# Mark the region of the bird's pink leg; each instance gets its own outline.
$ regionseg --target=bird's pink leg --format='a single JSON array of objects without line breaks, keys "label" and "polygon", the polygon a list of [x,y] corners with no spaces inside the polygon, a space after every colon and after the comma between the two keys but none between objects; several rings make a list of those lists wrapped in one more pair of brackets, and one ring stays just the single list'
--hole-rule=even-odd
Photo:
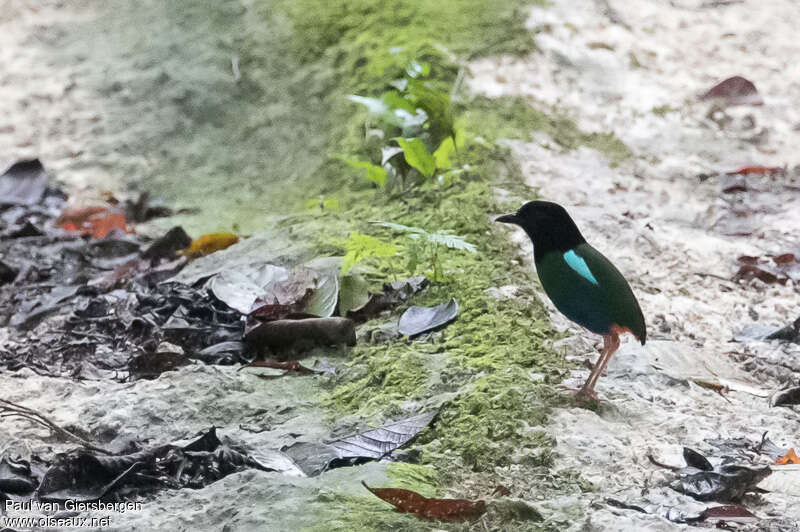
[{"label": "bird's pink leg", "polygon": [[612,329],[611,334],[603,336],[604,342],[603,349],[587,380],[581,389],[578,391],[577,396],[580,399],[597,399],[597,395],[594,389],[596,383],[600,376],[604,371],[611,357],[618,348],[620,344],[619,335],[617,331]]}]

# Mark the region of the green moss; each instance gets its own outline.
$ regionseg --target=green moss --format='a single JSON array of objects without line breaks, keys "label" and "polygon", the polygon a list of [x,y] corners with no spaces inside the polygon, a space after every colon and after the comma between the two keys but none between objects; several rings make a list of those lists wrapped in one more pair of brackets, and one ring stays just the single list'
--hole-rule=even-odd
[{"label": "green moss", "polygon": [[[535,48],[532,36],[524,26],[526,5],[542,2],[518,0],[504,0],[490,4],[482,0],[442,0],[434,3],[424,0],[388,0],[381,2],[370,0],[291,0],[287,7],[295,32],[295,47],[300,57],[306,61],[315,60],[325,55],[339,54],[344,42],[361,49],[352,65],[357,67],[369,77],[383,82],[390,73],[385,68],[397,66],[404,68],[421,44],[434,42],[446,47],[454,54],[464,57],[494,54],[524,54]],[[346,63],[348,58],[336,57]]]},{"label": "green moss", "polygon": [[571,150],[584,146],[594,149],[606,156],[611,166],[615,166],[631,156],[632,152],[625,144],[612,133],[588,133],[581,131],[573,120],[565,115],[553,110],[546,112],[534,107],[522,98],[512,97],[493,99],[478,96],[463,106],[464,120],[470,130],[482,133],[491,139],[506,138],[530,140],[532,131],[542,132],[550,136],[557,145],[566,150]]},{"label": "green moss", "polygon": [[[461,309],[457,320],[427,340],[398,339],[377,345],[360,344],[351,351],[351,363],[325,401],[337,416],[354,414],[375,420],[400,414],[404,405],[415,403],[444,404],[434,427],[421,434],[418,443],[425,465],[433,466],[450,482],[463,475],[490,471],[513,462],[534,469],[550,466],[553,441],[541,431],[529,428],[545,423],[549,407],[557,397],[552,385],[562,379],[568,367],[560,354],[544,347],[544,342],[555,335],[533,291],[533,270],[510,260],[516,252],[500,227],[490,221],[490,215],[517,208],[518,202],[503,204],[494,199],[491,176],[499,179],[520,197],[534,197],[522,183],[520,173],[506,149],[473,141],[459,153],[459,164],[469,164],[472,169],[450,187],[426,186],[409,193],[402,202],[386,198],[376,191],[351,193],[350,200],[339,201],[344,211],[326,214],[307,236],[329,242],[328,232],[345,224],[402,245],[402,241],[390,230],[351,221],[380,219],[432,229],[451,229],[477,246],[477,254],[449,251],[442,258],[446,278],[415,298],[412,304],[433,305],[455,296]],[[509,284],[520,285],[517,298],[499,301],[487,294],[487,289]],[[400,259],[383,266],[379,277],[404,276]]]},{"label": "green moss", "polygon": [[[390,504],[386,503],[359,486],[357,490],[346,493],[336,490],[322,490],[312,504],[312,509],[324,517],[319,524],[303,529],[309,532],[335,532],[392,530],[411,531],[441,529],[441,523],[424,521],[414,516],[395,512]],[[388,487],[412,490],[426,497],[433,497],[437,495],[438,474],[433,467],[397,462],[386,465],[387,481],[372,485],[374,481],[367,483],[372,487]],[[363,491],[363,496],[356,495]]]},{"label": "green moss", "polygon": [[[385,412],[393,405],[410,400],[418,399],[428,378],[428,373],[424,357],[410,349],[393,349],[387,350],[385,346],[364,346],[354,350],[351,367],[353,370],[344,383],[336,387],[328,400],[328,404],[336,405],[342,411],[352,410],[356,404],[361,411],[373,413]],[[364,376],[352,380],[352,374]]]},{"label": "green moss", "polygon": [[391,482],[392,487],[411,490],[416,492],[426,497],[437,497],[437,487],[439,476],[436,470],[430,466],[419,465],[400,462],[390,463],[387,469],[387,474]]},{"label": "green moss", "polygon": [[445,464],[448,456],[456,459],[456,467],[464,467],[476,471],[490,471],[494,468],[522,462],[535,467],[550,466],[552,458],[550,450],[554,443],[543,431],[530,430],[526,427],[543,424],[546,420],[548,399],[552,392],[545,387],[532,384],[525,371],[510,365],[506,370],[476,378],[468,388],[446,404],[440,414],[439,422],[425,437],[427,445],[423,446],[423,459],[432,463]]},{"label": "green moss", "polygon": [[651,108],[651,112],[657,116],[661,116],[662,117],[669,113],[678,111],[679,110],[668,104],[658,106]]}]

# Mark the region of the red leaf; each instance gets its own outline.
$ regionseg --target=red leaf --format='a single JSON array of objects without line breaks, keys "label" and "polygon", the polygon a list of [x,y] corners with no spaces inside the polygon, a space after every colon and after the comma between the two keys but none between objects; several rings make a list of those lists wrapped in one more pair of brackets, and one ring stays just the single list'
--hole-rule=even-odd
[{"label": "red leaf", "polygon": [[733,278],[734,281],[745,280],[750,280],[756,278],[767,284],[779,283],[784,284],[790,279],[796,282],[800,280],[800,253],[784,253],[776,255],[767,255],[763,257],[742,256],[738,257],[737,261],[740,266]]},{"label": "red leaf", "polygon": [[441,499],[427,498],[415,492],[403,489],[387,488],[372,488],[362,481],[363,486],[378,497],[396,507],[396,511],[403,513],[411,513],[421,518],[453,522],[479,519],[486,511],[486,504],[484,500],[450,499]]},{"label": "red leaf", "polygon": [[800,256],[796,257],[793,253],[785,253],[777,256],[772,255],[772,260],[777,264],[785,264],[790,263],[796,261],[800,262]]},{"label": "red leaf", "polygon": [[738,522],[751,522],[757,519],[755,515],[742,506],[733,504],[705,508],[701,516],[701,520],[708,520]]},{"label": "red leaf", "polygon": [[754,84],[750,81],[740,76],[734,76],[719,83],[712,88],[700,97],[701,100],[714,99],[723,100],[726,105],[763,105],[763,100],[760,96]]},{"label": "red leaf", "polygon": [[91,206],[87,207],[67,207],[56,221],[57,225],[66,231],[75,231],[90,235],[96,238],[101,239],[109,235],[112,231],[117,230],[128,233],[133,232],[128,227],[124,214],[117,209],[101,206]]},{"label": "red leaf", "polygon": [[785,285],[786,279],[781,279],[773,273],[754,265],[748,264],[743,264],[734,276],[733,281],[758,279],[767,284],[773,284],[779,282]]},{"label": "red leaf", "polygon": [[784,170],[782,167],[772,167],[756,165],[746,165],[740,167],[737,169],[726,172],[726,175],[732,176],[735,175],[750,175],[754,174],[763,175],[770,175],[780,173]]}]

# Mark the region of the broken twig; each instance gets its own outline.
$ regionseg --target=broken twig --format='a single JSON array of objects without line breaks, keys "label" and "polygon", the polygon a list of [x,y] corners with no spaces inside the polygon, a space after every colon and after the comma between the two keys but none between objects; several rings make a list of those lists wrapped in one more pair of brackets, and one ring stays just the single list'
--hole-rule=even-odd
[{"label": "broken twig", "polygon": [[0,399],[0,418],[15,417],[20,417],[28,420],[48,428],[52,431],[78,443],[90,450],[108,455],[113,455],[114,453],[94,445],[73,433],[61,427],[45,416],[31,409],[4,399]]}]

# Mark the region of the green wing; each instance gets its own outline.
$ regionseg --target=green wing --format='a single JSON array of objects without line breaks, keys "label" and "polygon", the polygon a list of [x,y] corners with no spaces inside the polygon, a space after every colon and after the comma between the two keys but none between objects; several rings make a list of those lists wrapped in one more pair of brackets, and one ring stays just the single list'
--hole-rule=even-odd
[{"label": "green wing", "polygon": [[573,321],[598,334],[608,334],[613,324],[630,329],[644,345],[646,338],[646,327],[639,304],[626,280],[613,264],[598,251],[586,243],[582,243],[566,254],[559,251],[548,252],[537,264],[537,271],[544,290],[560,312]]}]

